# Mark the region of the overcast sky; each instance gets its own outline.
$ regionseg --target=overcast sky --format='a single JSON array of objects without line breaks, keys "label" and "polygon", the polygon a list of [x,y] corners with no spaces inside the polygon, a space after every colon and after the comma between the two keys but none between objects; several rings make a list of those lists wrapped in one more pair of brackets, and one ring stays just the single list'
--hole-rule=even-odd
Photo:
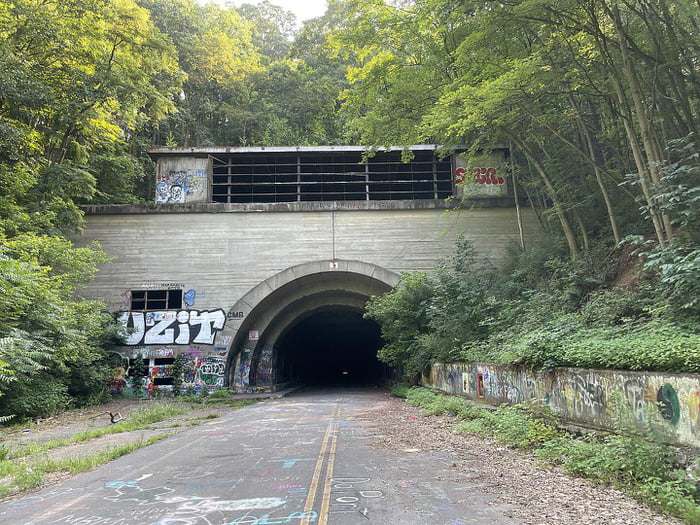
[{"label": "overcast sky", "polygon": [[[296,16],[299,24],[305,20],[323,15],[326,10],[326,0],[270,0],[270,3],[280,6],[286,10],[293,12]],[[224,5],[231,3],[237,6],[245,3],[258,4],[261,0],[227,0],[199,0],[201,4],[210,1]]]}]

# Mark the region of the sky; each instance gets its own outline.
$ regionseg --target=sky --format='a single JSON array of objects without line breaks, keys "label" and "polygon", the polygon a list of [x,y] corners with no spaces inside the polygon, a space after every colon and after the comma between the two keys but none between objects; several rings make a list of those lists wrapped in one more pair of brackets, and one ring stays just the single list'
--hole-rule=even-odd
[{"label": "sky", "polygon": [[[326,10],[326,0],[269,0],[272,4],[277,5],[288,11],[292,12],[296,15],[297,21],[300,25],[305,20],[323,15]],[[237,6],[243,3],[257,4],[262,0],[233,0],[233,3],[228,0],[208,0],[224,5],[228,3],[232,3]],[[199,0],[205,4],[207,0]]]}]

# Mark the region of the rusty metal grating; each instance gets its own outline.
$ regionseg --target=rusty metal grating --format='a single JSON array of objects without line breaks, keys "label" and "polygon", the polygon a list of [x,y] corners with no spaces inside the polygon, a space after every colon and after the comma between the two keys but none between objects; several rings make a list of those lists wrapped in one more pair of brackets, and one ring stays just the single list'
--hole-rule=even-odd
[{"label": "rusty metal grating", "polygon": [[453,195],[452,168],[451,158],[440,159],[433,151],[419,151],[413,151],[414,159],[410,162],[402,162],[401,151],[381,152],[363,161],[362,151],[308,151],[286,152],[258,152],[211,155],[213,173],[212,198],[214,202],[235,203],[290,202],[303,201],[398,200],[444,199]]}]

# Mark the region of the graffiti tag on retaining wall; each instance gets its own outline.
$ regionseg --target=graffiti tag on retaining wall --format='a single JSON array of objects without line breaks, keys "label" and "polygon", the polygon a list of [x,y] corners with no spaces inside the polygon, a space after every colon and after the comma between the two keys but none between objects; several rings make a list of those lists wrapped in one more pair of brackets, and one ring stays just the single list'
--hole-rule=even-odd
[{"label": "graffiti tag on retaining wall", "polygon": [[172,344],[189,344],[193,343],[206,344],[213,344],[216,333],[223,329],[226,318],[224,311],[220,309],[209,311],[199,311],[193,310],[144,312],[140,311],[122,312],[117,319],[130,332],[126,338],[125,345]]}]

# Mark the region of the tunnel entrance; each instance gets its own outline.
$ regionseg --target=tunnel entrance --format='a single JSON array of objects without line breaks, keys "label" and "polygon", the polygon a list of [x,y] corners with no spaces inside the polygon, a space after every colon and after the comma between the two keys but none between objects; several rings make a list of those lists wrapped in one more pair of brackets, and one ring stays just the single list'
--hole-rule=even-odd
[{"label": "tunnel entrance", "polygon": [[373,321],[363,318],[362,311],[336,305],[308,315],[288,328],[281,336],[278,343],[278,351],[282,374],[292,381],[308,385],[360,385],[377,384],[383,381],[386,369],[377,359],[377,351],[382,345],[380,327]]},{"label": "tunnel entrance", "polygon": [[222,334],[230,343],[226,366],[226,386],[240,392],[275,391],[290,384],[323,385],[333,384],[354,386],[384,384],[395,372],[378,361],[376,352],[383,346],[380,327],[373,321],[363,318],[367,301],[372,297],[384,294],[400,282],[400,275],[375,265],[359,261],[327,260],[304,263],[287,269],[258,284],[236,303],[229,312],[227,327]]}]

